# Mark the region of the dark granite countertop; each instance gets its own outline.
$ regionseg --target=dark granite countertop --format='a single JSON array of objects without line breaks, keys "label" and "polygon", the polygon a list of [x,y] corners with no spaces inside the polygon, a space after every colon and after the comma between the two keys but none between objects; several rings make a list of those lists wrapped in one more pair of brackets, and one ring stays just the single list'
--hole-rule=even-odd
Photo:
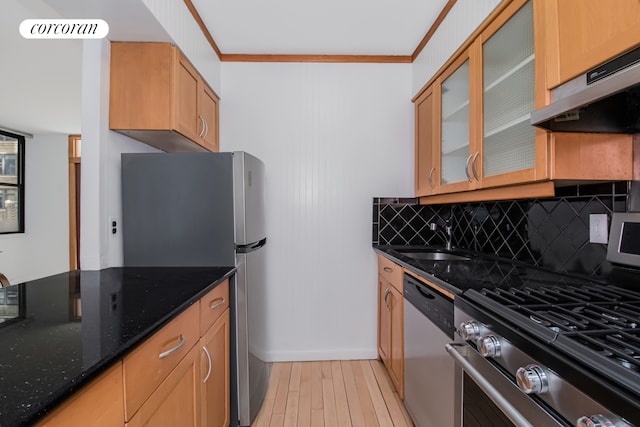
[{"label": "dark granite countertop", "polygon": [[100,271],[73,271],[28,282],[0,290],[0,400],[0,427],[31,425],[78,389],[119,360],[130,350],[198,300],[223,280],[235,272],[235,267],[137,268],[108,268]]},{"label": "dark granite countertop", "polygon": [[485,288],[509,287],[525,285],[542,285],[568,283],[577,285],[588,282],[596,281],[596,279],[556,272],[532,266],[519,261],[501,258],[466,250],[454,250],[453,253],[469,258],[464,260],[454,260],[436,261],[420,260],[404,255],[403,251],[410,249],[418,251],[423,250],[432,250],[445,251],[441,248],[418,246],[374,246],[374,250],[413,272],[457,295],[469,289],[479,290]]}]

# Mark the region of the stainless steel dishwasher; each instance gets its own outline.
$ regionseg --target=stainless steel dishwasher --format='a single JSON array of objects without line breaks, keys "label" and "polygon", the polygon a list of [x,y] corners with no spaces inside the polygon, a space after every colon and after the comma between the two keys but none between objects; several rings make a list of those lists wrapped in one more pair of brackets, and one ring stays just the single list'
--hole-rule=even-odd
[{"label": "stainless steel dishwasher", "polygon": [[417,427],[453,426],[455,398],[454,393],[455,363],[445,349],[445,345],[453,341],[454,327],[454,307],[452,299],[435,289],[405,274],[404,279],[404,380],[405,405]]}]

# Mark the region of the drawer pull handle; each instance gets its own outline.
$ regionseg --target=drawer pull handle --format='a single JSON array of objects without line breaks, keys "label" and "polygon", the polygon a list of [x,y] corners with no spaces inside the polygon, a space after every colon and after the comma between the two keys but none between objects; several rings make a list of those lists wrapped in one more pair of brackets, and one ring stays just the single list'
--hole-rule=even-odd
[{"label": "drawer pull handle", "polygon": [[389,273],[393,272],[393,269],[388,267],[384,267],[383,269],[384,271]]},{"label": "drawer pull handle", "polygon": [[178,350],[183,346],[185,342],[185,338],[181,333],[180,336],[180,341],[177,346],[174,347],[166,351],[159,354],[159,359],[165,358]]},{"label": "drawer pull handle", "polygon": [[210,309],[214,309],[226,303],[224,302],[226,301],[224,297],[220,297],[222,298],[217,298],[210,303]]},{"label": "drawer pull handle", "polygon": [[212,361],[211,356],[206,347],[207,346],[203,346],[202,348],[204,352],[207,357],[208,361],[208,371],[204,379],[203,380],[203,384],[207,382],[211,374],[212,370]]}]

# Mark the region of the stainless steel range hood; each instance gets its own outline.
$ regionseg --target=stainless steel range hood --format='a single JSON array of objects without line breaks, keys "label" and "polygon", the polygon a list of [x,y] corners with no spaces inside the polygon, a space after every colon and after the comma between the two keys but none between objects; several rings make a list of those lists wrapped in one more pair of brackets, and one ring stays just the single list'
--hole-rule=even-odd
[{"label": "stainless steel range hood", "polygon": [[534,111],[531,115],[531,124],[548,130],[562,132],[624,133],[633,134],[640,132],[640,46],[552,90],[553,102],[549,105]]}]

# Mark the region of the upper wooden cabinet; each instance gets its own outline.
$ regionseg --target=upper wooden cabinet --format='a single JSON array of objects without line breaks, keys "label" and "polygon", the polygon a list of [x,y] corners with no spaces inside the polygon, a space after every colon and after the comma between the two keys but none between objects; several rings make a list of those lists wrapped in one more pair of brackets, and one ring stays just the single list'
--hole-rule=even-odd
[{"label": "upper wooden cabinet", "polygon": [[[577,137],[573,134],[548,133],[530,125],[531,111],[547,104],[549,92],[543,83],[547,64],[541,11],[548,5],[536,0],[511,0],[504,3],[443,67],[415,99],[416,152],[415,191],[422,203],[472,200],[493,199],[500,196],[495,189],[552,180],[632,180],[632,136],[606,135]],[[553,196],[553,184],[548,183],[535,185],[535,195],[522,190],[519,197]],[[596,158],[604,155],[610,159],[607,166]]]},{"label": "upper wooden cabinet", "polygon": [[536,46],[534,42],[534,24],[533,1],[517,0],[512,2],[461,52],[447,66],[416,100],[416,196],[422,196],[465,191],[532,181],[547,178],[546,161],[548,146],[547,134],[529,126],[529,116],[535,105]]},{"label": "upper wooden cabinet", "polygon": [[434,194],[435,184],[439,178],[438,170],[435,163],[435,140],[433,131],[435,124],[435,117],[433,112],[434,104],[433,87],[429,87],[415,102],[415,121],[416,125],[415,136],[415,192],[417,196],[425,196]]},{"label": "upper wooden cabinet", "polygon": [[471,177],[469,165],[476,149],[478,141],[473,132],[478,119],[475,110],[475,99],[471,97],[472,89],[471,72],[476,58],[472,58],[469,52],[465,52],[457,58],[439,78],[434,88],[435,98],[435,106],[434,111],[438,120],[435,130],[435,161],[438,174],[436,181],[437,192],[452,192],[472,189],[476,186]]},{"label": "upper wooden cabinet", "polygon": [[218,151],[218,97],[177,47],[167,43],[111,42],[110,106],[110,128],[168,152],[183,151]]},{"label": "upper wooden cabinet", "polygon": [[540,0],[540,8],[541,28],[544,28],[545,49],[547,57],[546,82],[549,90],[587,71],[640,44],[640,2],[636,0],[609,0],[605,1],[589,0]]}]

